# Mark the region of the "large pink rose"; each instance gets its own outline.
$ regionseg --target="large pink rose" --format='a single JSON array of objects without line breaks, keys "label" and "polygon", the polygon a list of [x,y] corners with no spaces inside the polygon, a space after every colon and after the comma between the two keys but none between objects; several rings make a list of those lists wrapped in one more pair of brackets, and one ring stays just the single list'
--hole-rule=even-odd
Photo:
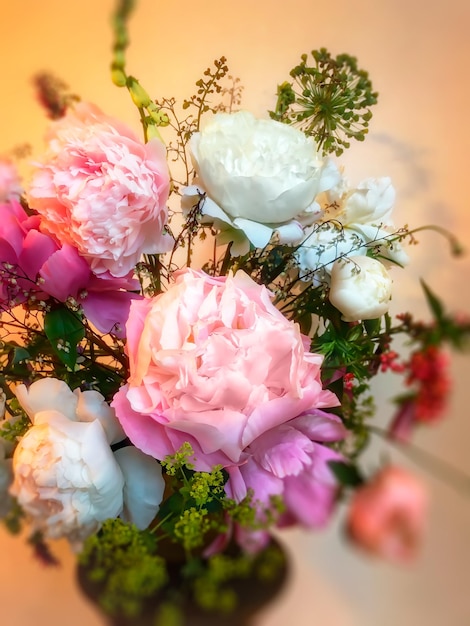
[{"label": "large pink rose", "polygon": [[0,309],[8,309],[26,301],[30,302],[46,300],[51,296],[62,303],[73,297],[82,306],[86,316],[100,332],[123,336],[131,300],[140,297],[132,292],[139,288],[139,282],[128,277],[118,278],[107,276],[105,280],[93,274],[87,262],[80,256],[75,248],[68,244],[61,245],[50,235],[40,232],[40,217],[36,215],[28,216],[22,206],[15,200],[0,205]]},{"label": "large pink rose", "polygon": [[194,463],[197,470],[205,470],[218,463],[225,467],[244,462],[247,457],[245,450],[260,435],[316,407],[329,407],[339,404],[335,395],[323,389],[320,379],[321,356],[308,352],[309,339],[300,334],[298,326],[285,318],[272,304],[270,292],[263,286],[259,286],[242,271],[233,276],[212,278],[201,271],[185,270],[177,274],[176,283],[166,292],[152,299],[146,299],[132,303],[127,329],[130,376],[128,384],[120,389],[113,401],[116,413],[127,435],[139,449],[159,459],[178,450],[185,441],[189,441],[195,453]]},{"label": "large pink rose", "polygon": [[55,235],[61,243],[73,245],[88,262],[93,272],[98,275],[110,273],[114,277],[125,277],[133,269],[143,253],[165,253],[172,245],[172,238],[164,231],[168,215],[166,205],[169,192],[169,176],[164,145],[156,139],[144,145],[125,125],[103,114],[98,108],[86,103],[81,103],[52,125],[48,135],[49,151],[42,164],[38,164],[28,191],[29,204],[42,215],[42,229]]}]

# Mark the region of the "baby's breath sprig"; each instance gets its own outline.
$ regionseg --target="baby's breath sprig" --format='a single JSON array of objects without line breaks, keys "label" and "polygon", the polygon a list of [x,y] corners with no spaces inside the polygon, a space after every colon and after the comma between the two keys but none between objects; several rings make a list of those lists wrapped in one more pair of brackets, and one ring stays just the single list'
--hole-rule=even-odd
[{"label": "baby's breath sprig", "polygon": [[203,77],[196,81],[196,93],[183,100],[181,107],[185,113],[181,113],[178,109],[175,98],[164,98],[156,100],[157,108],[168,118],[168,124],[174,132],[177,141],[168,143],[168,155],[174,162],[178,161],[183,164],[184,170],[182,180],[174,180],[174,191],[178,191],[179,187],[189,185],[194,174],[194,169],[189,158],[187,147],[191,136],[200,130],[201,119],[204,114],[224,111],[230,112],[241,103],[241,93],[243,88],[240,84],[240,79],[229,75],[226,57],[222,56],[213,61],[213,67],[209,66],[203,73]]},{"label": "baby's breath sprig", "polygon": [[341,54],[334,58],[324,47],[311,53],[314,60],[314,66],[308,65],[306,53],[301,56],[301,62],[291,70],[290,74],[295,84],[285,82],[278,86],[276,109],[270,112],[271,118],[285,123],[297,125],[306,134],[314,137],[319,147],[325,154],[334,153],[338,156],[350,145],[348,139],[364,140],[372,114],[370,107],[377,102],[378,93],[373,91],[372,84],[366,71],[359,69],[356,58],[347,54]]}]

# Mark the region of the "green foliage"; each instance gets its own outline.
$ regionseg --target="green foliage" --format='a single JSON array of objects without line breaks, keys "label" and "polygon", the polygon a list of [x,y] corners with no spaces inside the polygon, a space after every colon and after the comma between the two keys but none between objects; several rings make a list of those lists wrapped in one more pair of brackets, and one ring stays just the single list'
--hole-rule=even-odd
[{"label": "green foliage", "polygon": [[153,626],[185,626],[184,613],[179,605],[169,600],[161,603],[156,612]]},{"label": "green foliage", "polygon": [[339,461],[329,461],[328,465],[338,481],[339,484],[346,487],[357,487],[363,484],[364,480],[358,468],[351,464]]},{"label": "green foliage", "polygon": [[197,508],[192,506],[188,508],[186,506],[181,513],[173,528],[173,534],[176,539],[182,546],[187,553],[204,545],[204,541],[207,534],[211,529],[211,522],[209,518],[207,509],[201,507]]},{"label": "green foliage", "polygon": [[156,554],[156,541],[149,531],[140,531],[133,525],[118,519],[110,519],[105,522],[100,532],[88,538],[78,561],[86,568],[90,580],[101,585],[100,602],[105,610],[112,614],[123,613],[128,616],[138,615],[145,599],[152,596],[164,587],[168,579],[165,560]]},{"label": "green foliage", "polygon": [[279,572],[285,565],[285,556],[278,546],[272,544],[255,555],[244,553],[219,553],[208,559],[204,566],[193,578],[194,599],[199,606],[208,611],[216,611],[222,614],[230,613],[238,605],[238,598],[234,582],[254,577],[261,583],[274,580],[279,576]]},{"label": "green foliage", "polygon": [[66,364],[72,371],[75,369],[78,354],[77,347],[80,342],[85,336],[85,329],[83,323],[76,314],[65,307],[61,307],[47,312],[44,318],[44,328],[46,336],[55,352],[62,362]]},{"label": "green foliage", "polygon": [[372,114],[370,107],[376,103],[378,94],[372,90],[372,84],[366,71],[359,69],[356,58],[342,53],[335,58],[324,48],[312,51],[314,64],[309,66],[306,53],[301,56],[301,62],[291,70],[290,74],[295,83],[285,82],[278,86],[276,109],[270,112],[271,118],[289,124],[295,124],[308,135],[313,136],[323,153],[335,153],[338,157],[350,144],[348,139],[364,140]]},{"label": "green foliage", "polygon": [[161,462],[162,466],[167,474],[170,476],[175,476],[186,468],[193,470],[193,465],[190,461],[190,459],[193,455],[193,450],[189,442],[185,442],[177,452],[172,455],[167,455]]},{"label": "green foliage", "polygon": [[12,534],[19,534],[23,529],[23,523],[25,520],[25,515],[22,509],[19,505],[15,499],[13,499],[13,503],[8,512],[4,517],[0,518],[0,520],[5,526],[8,531]]},{"label": "green foliage", "polygon": [[31,422],[28,416],[23,413],[18,417],[16,416],[6,420],[1,424],[0,431],[0,438],[1,438],[11,443],[16,444],[19,439],[24,435],[31,426]]},{"label": "green foliage", "polygon": [[136,78],[127,74],[126,69],[126,52],[129,42],[127,23],[135,4],[133,0],[118,0],[112,21],[114,34],[113,53],[113,59],[111,65],[111,77],[114,84],[119,87],[126,87],[134,103],[138,109],[146,141],[159,135],[158,127],[168,125],[168,118],[152,100],[149,95]]}]

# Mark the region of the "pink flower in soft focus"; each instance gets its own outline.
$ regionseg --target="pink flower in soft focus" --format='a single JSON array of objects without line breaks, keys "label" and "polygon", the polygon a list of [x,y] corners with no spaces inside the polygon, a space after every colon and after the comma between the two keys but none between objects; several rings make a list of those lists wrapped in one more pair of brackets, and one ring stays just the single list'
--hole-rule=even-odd
[{"label": "pink flower in soft focus", "polygon": [[168,251],[174,243],[165,230],[170,179],[166,159],[166,150],[162,143],[155,139],[146,144],[139,141],[130,129],[118,121],[104,115],[98,108],[86,103],[81,103],[52,125],[48,135],[49,151],[43,163],[38,165],[28,191],[29,204],[42,215],[41,229],[55,235],[61,243],[73,245],[86,260],[96,275],[127,276],[134,268],[143,253],[159,253]]},{"label": "pink flower in soft focus", "polygon": [[358,546],[370,553],[397,562],[406,562],[415,557],[424,529],[427,504],[427,494],[424,486],[418,479],[401,468],[389,465],[376,474],[371,481],[358,489],[352,498],[347,519],[347,531],[350,539]]},{"label": "pink flower in soft focus", "polygon": [[79,255],[76,249],[68,244],[60,246],[54,238],[40,231],[40,216],[28,216],[20,204],[13,200],[8,203],[0,204],[0,292],[0,308],[7,309],[27,301],[31,303],[47,300],[50,296],[64,303],[69,298],[74,298],[82,307],[87,317],[99,331],[122,336],[129,311],[130,302],[139,296],[131,292],[139,288],[138,281],[127,278],[116,279],[109,276],[106,281],[94,275],[86,261]]},{"label": "pink flower in soft focus", "polygon": [[2,203],[12,199],[18,200],[22,192],[19,175],[15,166],[9,161],[0,159],[0,203]]},{"label": "pink flower in soft focus", "polygon": [[271,496],[281,496],[285,509],[278,522],[279,526],[298,524],[311,528],[325,526],[333,511],[339,486],[328,465],[329,461],[341,461],[343,456],[318,442],[329,442],[341,440],[346,435],[346,431],[339,418],[318,410],[308,414],[302,415],[266,432],[255,440],[246,451],[251,455],[246,463],[238,467],[228,468],[230,479],[226,486],[227,494],[239,502],[247,495],[249,488],[253,493],[253,501],[263,518],[263,512],[272,508]]},{"label": "pink flower in soft focus", "polygon": [[309,340],[300,333],[298,325],[286,319],[272,304],[270,292],[241,271],[234,276],[213,278],[203,272],[188,270],[178,272],[175,284],[157,297],[133,302],[127,325],[127,347],[130,364],[129,382],[116,395],[112,404],[127,435],[138,448],[158,459],[174,453],[188,440],[195,452],[193,461],[197,470],[209,470],[215,463],[226,467],[244,462],[246,448],[262,434],[312,409],[339,405],[336,396],[322,388],[320,377],[322,356],[308,352]]}]

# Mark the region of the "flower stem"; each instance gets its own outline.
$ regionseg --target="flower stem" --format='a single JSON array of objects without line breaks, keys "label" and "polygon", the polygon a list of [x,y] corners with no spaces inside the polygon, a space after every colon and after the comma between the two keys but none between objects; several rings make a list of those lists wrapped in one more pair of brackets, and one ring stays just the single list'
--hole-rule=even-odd
[{"label": "flower stem", "polygon": [[459,493],[470,497],[470,476],[455,467],[444,460],[439,458],[414,444],[391,438],[388,432],[381,428],[369,424],[368,428],[370,432],[380,437],[399,450],[417,464],[430,472],[434,476],[446,484],[454,488]]}]

